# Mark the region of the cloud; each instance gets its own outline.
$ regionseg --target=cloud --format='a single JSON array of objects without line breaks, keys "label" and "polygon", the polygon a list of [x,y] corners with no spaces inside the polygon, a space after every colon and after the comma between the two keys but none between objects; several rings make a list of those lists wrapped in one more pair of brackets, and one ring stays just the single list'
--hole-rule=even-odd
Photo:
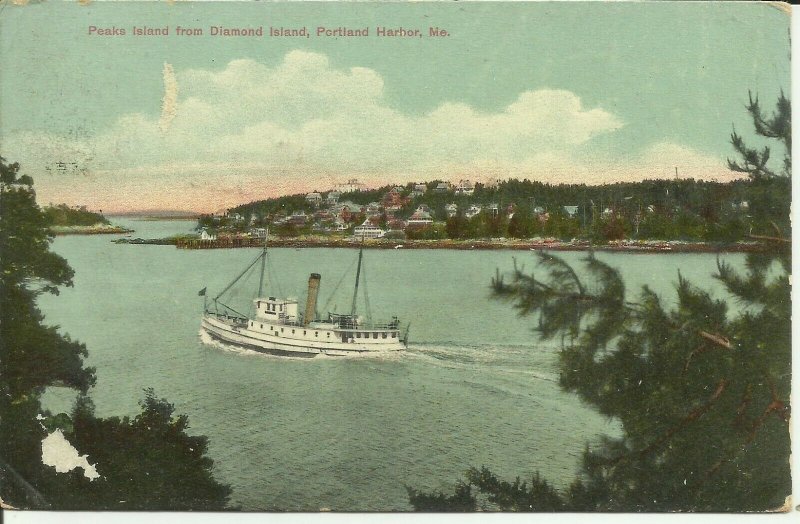
[{"label": "cloud", "polygon": [[544,89],[522,92],[514,101],[497,111],[482,111],[457,100],[445,101],[425,115],[408,115],[392,107],[384,99],[384,81],[378,72],[364,67],[334,68],[324,54],[296,50],[288,53],[274,68],[250,59],[233,60],[220,70],[190,69],[176,72],[166,63],[162,72],[165,87],[161,115],[122,114],[111,127],[82,142],[31,132],[7,138],[5,147],[8,155],[34,171],[60,159],[78,158],[82,175],[65,181],[54,176],[35,176],[42,196],[58,202],[61,195],[91,206],[109,209],[173,207],[177,204],[192,209],[213,209],[286,191],[329,188],[336,180],[357,176],[372,184],[435,178],[451,179],[466,175],[476,178],[528,177],[555,182],[581,180],[603,181],[641,175],[642,168],[657,171],[677,157],[692,160],[690,170],[698,177],[717,171],[718,161],[676,145],[660,144],[625,165],[601,162],[585,157],[593,138],[613,133],[624,125],[619,117],[601,107],[585,107],[580,97],[566,90]]},{"label": "cloud", "polygon": [[164,87],[164,95],[162,99],[162,110],[159,125],[160,130],[164,133],[167,132],[172,121],[175,117],[177,110],[178,86],[172,65],[168,63],[164,63],[163,75]]}]

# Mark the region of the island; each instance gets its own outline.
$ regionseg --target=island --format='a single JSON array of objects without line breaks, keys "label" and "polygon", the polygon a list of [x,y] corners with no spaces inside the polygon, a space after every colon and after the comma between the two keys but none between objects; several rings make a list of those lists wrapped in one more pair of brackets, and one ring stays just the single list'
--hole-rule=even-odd
[{"label": "island", "polygon": [[762,228],[765,218],[754,219],[753,207],[788,211],[786,196],[765,191],[761,185],[746,179],[720,182],[676,178],[591,186],[583,184],[547,184],[535,181],[510,179],[496,182],[436,181],[368,188],[354,179],[325,190],[267,198],[198,217],[196,233],[163,239],[118,239],[119,243],[174,245],[187,250],[262,246],[268,235],[270,245],[292,247],[363,247],[390,249],[514,249],[585,250],[590,249],[639,252],[748,252],[760,250],[759,238],[751,234],[754,228]]},{"label": "island", "polygon": [[46,217],[49,224],[49,230],[56,235],[83,235],[106,234],[121,234],[133,232],[133,230],[112,224],[101,212],[90,211],[84,206],[69,206],[64,204],[46,206],[42,210]]}]

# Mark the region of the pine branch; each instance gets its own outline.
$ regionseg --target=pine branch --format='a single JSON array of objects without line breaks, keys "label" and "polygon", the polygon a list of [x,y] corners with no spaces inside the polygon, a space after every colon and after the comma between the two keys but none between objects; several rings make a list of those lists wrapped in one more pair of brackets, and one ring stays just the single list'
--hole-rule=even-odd
[{"label": "pine branch", "polygon": [[[729,383],[728,379],[723,379],[718,382],[714,392],[703,405],[692,410],[674,426],[667,431],[653,442],[641,450],[637,451],[635,455],[642,458],[662,445],[679,432],[691,424],[699,419],[710,410],[725,391]],[[610,465],[614,465],[620,462],[634,458],[632,453],[614,458],[606,464]]]}]

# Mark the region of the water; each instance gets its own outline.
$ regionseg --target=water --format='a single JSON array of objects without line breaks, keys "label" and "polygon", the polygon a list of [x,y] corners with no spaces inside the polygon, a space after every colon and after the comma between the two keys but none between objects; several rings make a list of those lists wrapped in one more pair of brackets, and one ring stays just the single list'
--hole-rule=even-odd
[{"label": "water", "polygon": [[[75,268],[74,288],[64,289],[60,296],[39,299],[48,323],[61,325],[61,331],[87,344],[89,365],[97,368],[97,384],[91,393],[99,416],[134,415],[147,386],[189,416],[192,433],[208,435],[217,479],[233,486],[232,504],[247,510],[410,510],[404,486],[449,491],[469,466],[489,465],[501,477],[532,476],[536,470],[560,487],[574,479],[585,446],[620,428],[557,386],[556,345],[535,342],[532,319],[519,318],[509,305],[489,299],[489,282],[496,269],[511,270],[514,258],[532,268],[533,254],[517,251],[374,250],[365,252],[367,283],[373,308],[411,322],[411,346],[406,353],[379,358],[347,358],[285,359],[203,343],[198,330],[203,302],[197,291],[208,285],[210,295],[219,290],[259,252],[255,249],[217,250],[179,250],[169,246],[114,245],[111,236],[59,236],[52,247]],[[722,293],[708,277],[716,270],[716,256],[704,254],[615,254],[597,255],[623,271],[632,297],[642,284],[649,285],[667,301],[673,300],[678,271],[686,278]],[[270,257],[284,292],[300,295],[310,272],[322,272],[321,304],[356,257],[354,249],[273,249]],[[134,237],[151,238],[190,231],[193,223],[177,221],[152,222],[117,220],[135,229]],[[56,412],[69,410],[74,393],[53,387],[46,396],[47,407]],[[351,276],[331,303],[346,310]],[[568,261],[578,261],[586,253],[562,253]],[[725,255],[725,259],[740,266],[742,255]]]}]

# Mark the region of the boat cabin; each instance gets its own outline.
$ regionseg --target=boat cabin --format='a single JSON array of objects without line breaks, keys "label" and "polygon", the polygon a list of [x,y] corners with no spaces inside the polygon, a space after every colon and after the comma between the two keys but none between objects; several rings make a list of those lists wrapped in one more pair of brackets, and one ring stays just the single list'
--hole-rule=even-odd
[{"label": "boat cabin", "polygon": [[298,301],[295,299],[280,299],[273,297],[269,297],[266,299],[262,298],[254,300],[256,307],[256,317],[275,323],[284,323],[288,324],[298,322]]}]

